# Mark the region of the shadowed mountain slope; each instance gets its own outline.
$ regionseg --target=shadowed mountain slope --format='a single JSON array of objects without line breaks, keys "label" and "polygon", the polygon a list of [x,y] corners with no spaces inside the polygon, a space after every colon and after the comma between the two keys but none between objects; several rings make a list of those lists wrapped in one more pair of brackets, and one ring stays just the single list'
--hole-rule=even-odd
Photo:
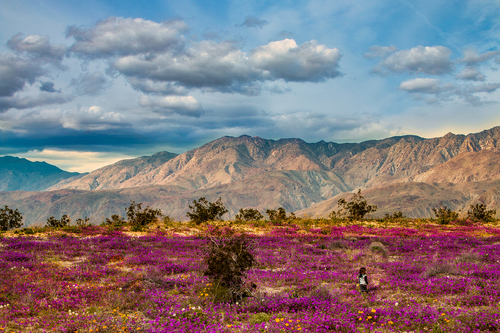
[{"label": "shadowed mountain slope", "polygon": [[32,162],[27,159],[9,156],[4,156],[0,158],[0,191],[39,191],[44,190],[55,184],[59,183],[63,180],[75,180],[84,174],[67,172],[45,162]]}]

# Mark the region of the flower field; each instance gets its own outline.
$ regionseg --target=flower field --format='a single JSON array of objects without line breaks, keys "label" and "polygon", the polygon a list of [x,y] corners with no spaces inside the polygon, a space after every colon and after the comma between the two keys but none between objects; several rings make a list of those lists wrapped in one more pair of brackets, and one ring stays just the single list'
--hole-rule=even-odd
[{"label": "flower field", "polygon": [[[203,275],[204,264],[201,249],[207,241],[201,229],[192,235],[181,235],[172,230],[157,230],[147,233],[135,234],[107,227],[84,227],[76,234],[60,232],[0,238],[0,332],[290,332],[499,332],[500,325],[500,230],[494,227],[474,226],[438,226],[429,224],[417,227],[377,227],[364,225],[351,225],[306,229],[296,226],[256,228],[252,236],[257,246],[255,252],[258,265],[249,272],[248,279],[257,285],[253,295],[236,304],[214,304],[210,282]],[[361,266],[366,267],[369,280],[369,293],[365,296],[355,289],[356,276]]]}]

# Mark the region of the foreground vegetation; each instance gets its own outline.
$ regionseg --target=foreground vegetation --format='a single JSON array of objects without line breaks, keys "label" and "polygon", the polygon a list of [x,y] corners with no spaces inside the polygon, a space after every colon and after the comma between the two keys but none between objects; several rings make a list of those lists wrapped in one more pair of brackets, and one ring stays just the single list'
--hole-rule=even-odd
[{"label": "foreground vegetation", "polygon": [[[500,328],[500,292],[497,288],[500,276],[500,230],[495,221],[489,224],[453,222],[446,226],[430,220],[366,221],[296,219],[292,222],[237,222],[185,223],[168,221],[149,225],[140,232],[131,232],[132,226],[72,226],[60,228],[34,228],[5,232],[0,240],[0,332],[257,332],[302,331],[306,332],[415,331],[497,332]],[[248,270],[245,281],[249,297],[221,300],[221,289],[215,287],[206,272],[207,267],[204,250],[215,230],[221,230],[251,233],[252,249],[256,263]],[[368,295],[364,296],[355,289],[356,275],[361,266],[366,266],[370,282]]]}]

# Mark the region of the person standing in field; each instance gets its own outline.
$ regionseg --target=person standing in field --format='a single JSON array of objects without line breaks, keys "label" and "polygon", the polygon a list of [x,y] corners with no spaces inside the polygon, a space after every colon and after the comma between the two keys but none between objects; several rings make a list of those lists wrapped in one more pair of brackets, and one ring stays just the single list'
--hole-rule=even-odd
[{"label": "person standing in field", "polygon": [[368,284],[368,280],[367,276],[366,269],[365,267],[361,267],[359,271],[358,277],[358,281],[360,288],[361,293],[365,292],[366,293],[368,292],[368,288],[367,290]]}]

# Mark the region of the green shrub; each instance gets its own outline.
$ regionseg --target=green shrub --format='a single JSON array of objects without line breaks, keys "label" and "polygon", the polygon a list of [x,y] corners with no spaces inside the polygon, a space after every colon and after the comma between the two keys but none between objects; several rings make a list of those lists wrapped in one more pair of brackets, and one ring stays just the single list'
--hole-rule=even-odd
[{"label": "green shrub", "polygon": [[273,222],[283,222],[292,220],[297,218],[293,212],[288,216],[286,215],[286,211],[283,207],[279,207],[278,210],[266,210],[266,214],[267,214],[270,221]]},{"label": "green shrub", "polygon": [[[158,216],[161,216],[161,209],[150,209],[148,205],[143,211],[142,206],[142,202],[137,204],[132,200],[130,205],[127,209],[127,214],[128,220],[132,227],[133,228],[139,229],[158,220]],[[116,222],[120,224],[121,217],[113,215],[116,217]],[[113,224],[115,221],[113,219]]]},{"label": "green shrub", "polygon": [[18,210],[18,209],[13,210],[11,209],[6,205],[4,206],[5,207],[0,209],[0,230],[2,231],[6,231],[11,229],[18,228],[23,225],[22,220],[22,215]]},{"label": "green shrub", "polygon": [[272,315],[264,312],[258,312],[260,313],[255,313],[250,315],[249,318],[249,323],[253,325],[265,323],[270,321],[273,317]]},{"label": "green shrub", "polygon": [[59,220],[55,219],[54,216],[49,217],[47,220],[46,226],[48,227],[55,228],[60,228],[65,227],[70,225],[71,221],[69,217],[65,214],[60,218],[62,219]]},{"label": "green shrub", "polygon": [[384,217],[384,220],[387,221],[402,219],[406,219],[406,216],[401,212],[403,211],[396,211],[391,214],[386,213]]},{"label": "green shrub", "polygon": [[105,224],[109,226],[118,227],[122,226],[126,224],[126,222],[123,217],[122,217],[117,214],[113,214],[111,217],[111,219],[107,218],[105,220]]},{"label": "green shrub", "polygon": [[238,214],[234,218],[238,221],[258,221],[263,219],[263,216],[258,210],[250,208],[248,209],[240,209]]},{"label": "green shrub", "polygon": [[193,200],[193,206],[189,205],[191,211],[186,214],[189,219],[197,225],[198,225],[204,222],[222,220],[222,216],[228,212],[220,198],[214,203],[207,201],[204,196],[197,200],[199,201]]},{"label": "green shrub", "polygon": [[448,224],[452,221],[454,221],[458,219],[459,215],[458,213],[453,211],[449,208],[448,207],[441,204],[439,207],[432,208],[432,210],[438,220],[438,223],[443,224]]},{"label": "green shrub", "polygon": [[337,212],[333,211],[330,214],[330,219],[347,218],[351,220],[360,220],[364,218],[368,213],[374,212],[379,208],[375,205],[368,205],[367,202],[361,194],[360,188],[357,193],[353,196],[352,200],[348,202],[343,198],[339,199],[338,202],[339,209]]},{"label": "green shrub", "polygon": [[467,211],[467,218],[474,221],[480,221],[489,222],[494,221],[494,217],[496,214],[496,210],[487,210],[485,205],[481,203],[477,203],[476,205],[470,205],[470,210]]},{"label": "green shrub", "polygon": [[83,219],[79,218],[76,221],[76,225],[79,227],[83,227],[88,226],[90,225],[88,216]]}]

